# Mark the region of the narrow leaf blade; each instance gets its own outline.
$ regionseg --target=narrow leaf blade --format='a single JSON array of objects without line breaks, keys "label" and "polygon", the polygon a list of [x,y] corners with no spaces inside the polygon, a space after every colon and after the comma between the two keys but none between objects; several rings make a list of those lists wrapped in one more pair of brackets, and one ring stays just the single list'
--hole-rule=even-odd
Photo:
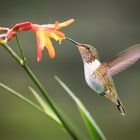
[{"label": "narrow leaf blade", "polygon": [[61,121],[59,119],[54,112],[47,103],[48,102],[45,102],[43,98],[31,87],[29,87],[29,89],[32,93],[36,99],[43,109],[48,116],[60,125],[62,125]]},{"label": "narrow leaf blade", "polygon": [[58,123],[60,122],[56,119],[52,119],[52,117],[49,116],[44,110],[45,109],[43,109],[34,103],[30,100],[23,96],[19,93],[7,86],[1,83],[0,84],[0,88],[2,88],[9,92],[10,93],[23,101],[32,106],[39,111],[44,114],[48,117],[50,118],[54,121],[58,124],[61,125],[61,123]]},{"label": "narrow leaf blade", "polygon": [[57,81],[65,90],[73,99],[77,105],[78,108],[80,113],[87,128],[89,134],[92,140],[106,140],[105,136],[104,135],[96,123],[94,119],[93,119],[88,111],[82,103],[69,88],[56,76],[55,77],[55,78]]},{"label": "narrow leaf blade", "polygon": [[41,112],[44,113],[43,109],[38,106],[30,100],[23,96],[19,93],[7,86],[1,83],[0,82],[0,87],[4,89],[13,95],[25,102],[29,104]]}]

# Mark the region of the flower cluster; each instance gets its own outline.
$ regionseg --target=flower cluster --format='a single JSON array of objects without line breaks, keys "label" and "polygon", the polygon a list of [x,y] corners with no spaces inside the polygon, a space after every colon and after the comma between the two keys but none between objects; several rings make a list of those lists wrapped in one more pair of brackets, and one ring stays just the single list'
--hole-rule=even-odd
[{"label": "flower cluster", "polygon": [[0,34],[0,39],[2,39],[7,42],[8,41],[12,39],[17,33],[21,31],[25,31],[30,30],[36,33],[37,41],[37,61],[40,61],[42,57],[42,52],[44,49],[46,47],[48,51],[50,58],[54,58],[55,56],[55,52],[54,48],[50,39],[52,38],[60,43],[61,43],[62,40],[65,39],[65,34],[59,31],[60,29],[65,27],[69,25],[74,22],[74,19],[71,19],[64,22],[60,23],[58,21],[53,24],[43,24],[45,25],[34,24],[31,22],[27,22],[19,23],[12,27],[11,29],[3,27],[0,27],[0,32],[4,32]]}]

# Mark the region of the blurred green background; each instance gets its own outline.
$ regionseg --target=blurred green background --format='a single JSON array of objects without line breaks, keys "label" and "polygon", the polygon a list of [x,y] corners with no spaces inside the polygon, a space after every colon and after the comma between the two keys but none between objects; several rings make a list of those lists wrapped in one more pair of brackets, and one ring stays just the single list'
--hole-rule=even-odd
[{"label": "blurred green background", "polygon": [[[85,129],[75,105],[71,98],[67,94],[56,82],[53,77],[54,75],[58,75],[74,92],[83,102],[109,140],[125,140],[140,139],[140,89],[140,61],[127,70],[114,77],[117,90],[124,103],[127,112],[127,116],[124,117],[120,115],[113,104],[100,96],[96,95],[86,84],[84,78],[82,62],[77,48],[72,44],[64,40],[62,44],[60,45],[53,41],[56,51],[56,57],[53,61],[49,59],[46,49],[43,53],[43,60],[39,63],[36,62],[36,41],[35,34],[31,32],[22,32],[20,36],[28,62],[35,73],[42,82],[53,99],[66,114],[75,125],[87,135]],[[0,0],[0,26],[10,27],[19,22],[29,21],[40,24],[51,23],[55,22],[56,20],[63,21],[67,20],[71,18],[75,18],[76,22],[67,28],[62,30],[70,37],[81,43],[89,43],[97,48],[102,62],[110,59],[116,55],[116,54],[130,46],[140,42],[140,0],[107,0],[103,1],[99,0],[88,0],[84,1],[78,0],[41,0],[37,1],[31,0],[30,1],[26,0]],[[30,106],[9,94],[3,90],[0,89],[0,140],[58,140],[69,140],[71,139],[67,133],[66,133],[50,120]],[[34,100],[27,87],[33,85],[31,81],[24,72],[1,46],[0,51],[0,82],[1,82],[21,92],[27,97]],[[9,43],[16,50],[17,50],[15,41],[13,40]]]}]

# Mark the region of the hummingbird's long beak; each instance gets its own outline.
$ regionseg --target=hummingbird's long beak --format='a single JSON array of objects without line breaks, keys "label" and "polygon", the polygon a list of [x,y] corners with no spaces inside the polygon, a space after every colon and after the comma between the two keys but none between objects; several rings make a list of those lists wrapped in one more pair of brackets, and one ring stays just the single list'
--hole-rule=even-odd
[{"label": "hummingbird's long beak", "polygon": [[75,45],[79,45],[79,43],[68,37],[66,37],[67,40],[75,44]]}]

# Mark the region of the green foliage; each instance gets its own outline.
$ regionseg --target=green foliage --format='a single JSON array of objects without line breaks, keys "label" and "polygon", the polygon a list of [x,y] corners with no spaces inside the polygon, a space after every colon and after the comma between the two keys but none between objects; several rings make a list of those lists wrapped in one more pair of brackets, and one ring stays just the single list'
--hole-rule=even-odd
[{"label": "green foliage", "polygon": [[91,116],[88,111],[82,103],[74,94],[66,85],[65,83],[64,85],[64,81],[63,83],[56,75],[55,78],[57,81],[65,90],[72,98],[75,102],[76,103],[80,113],[87,128],[90,136],[91,138],[91,140],[106,140],[105,136],[104,135],[101,131],[100,129],[93,118]]},{"label": "green foliage", "polygon": [[55,113],[47,103],[48,102],[45,102],[43,98],[31,87],[29,87],[29,89],[32,93],[38,102],[40,104],[44,111],[47,115],[49,117],[57,123],[62,126],[62,124],[60,120],[56,115]]}]

